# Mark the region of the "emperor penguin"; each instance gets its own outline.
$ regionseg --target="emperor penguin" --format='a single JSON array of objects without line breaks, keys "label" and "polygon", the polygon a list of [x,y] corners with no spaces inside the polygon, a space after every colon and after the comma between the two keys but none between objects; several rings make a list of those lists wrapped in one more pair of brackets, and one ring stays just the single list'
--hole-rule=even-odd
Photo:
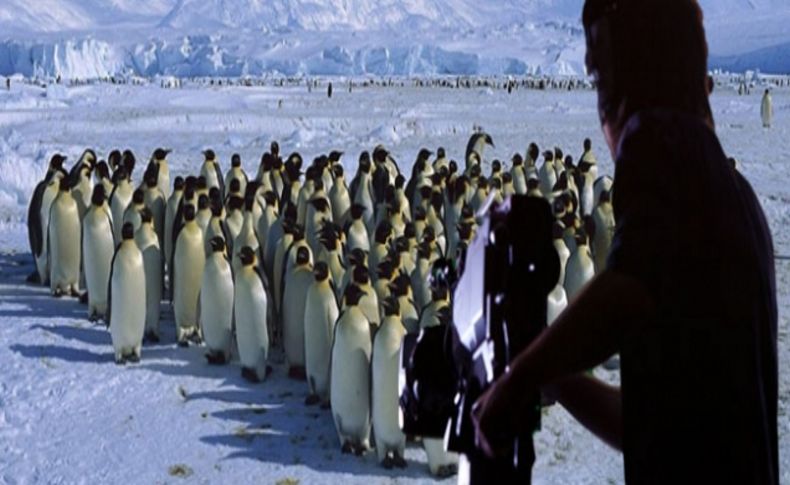
[{"label": "emperor penguin", "polygon": [[36,271],[28,277],[29,282],[46,284],[49,276],[49,272],[46,266],[47,258],[47,243],[46,239],[49,220],[49,210],[52,202],[59,191],[59,180],[63,177],[65,172],[62,167],[65,157],[59,154],[55,154],[51,157],[45,177],[36,185],[28,207],[28,216],[27,220],[29,244],[36,266]]},{"label": "emperor penguin", "polygon": [[172,285],[175,321],[177,330],[177,340],[180,346],[188,346],[189,340],[200,341],[197,313],[198,299],[205,262],[205,255],[202,232],[195,219],[195,210],[193,205],[186,205],[183,211],[185,223],[177,238],[174,250],[172,274]]},{"label": "emperor penguin", "polygon": [[338,163],[333,166],[334,179],[332,187],[329,192],[329,196],[331,204],[333,220],[336,224],[344,225],[348,219],[351,203],[349,192],[345,179],[343,166]]},{"label": "emperor penguin", "polygon": [[79,289],[81,258],[81,231],[80,218],[77,205],[71,193],[70,181],[65,178],[60,181],[59,192],[50,209],[48,229],[50,281],[50,288],[53,295],[57,297],[64,295],[79,296]]},{"label": "emperor penguin", "polygon": [[248,246],[258,254],[260,250],[260,245],[255,233],[255,225],[254,208],[256,203],[255,198],[255,192],[258,186],[257,182],[253,181],[248,184],[244,202],[244,206],[243,223],[240,231],[235,237],[232,246],[234,250],[234,254],[231,260],[234,271],[238,271],[241,266],[238,249]]},{"label": "emperor penguin", "polygon": [[124,167],[120,167],[114,174],[115,183],[115,187],[110,195],[109,202],[112,212],[115,233],[114,235],[116,244],[120,243],[121,237],[120,232],[123,224],[125,211],[131,202],[134,191],[128,172]]},{"label": "emperor penguin", "polygon": [[170,172],[167,157],[172,150],[160,148],[157,148],[152,155],[151,161],[157,166],[157,185],[164,199],[167,200],[170,194]]},{"label": "emperor penguin", "polygon": [[372,168],[370,158],[363,156],[367,153],[365,151],[360,159],[359,166],[358,179],[355,179],[356,184],[355,191],[352,191],[352,211],[355,204],[360,206],[365,210],[361,213],[368,233],[373,233],[375,220],[375,204],[372,192],[373,191],[372,182]]},{"label": "emperor penguin", "polygon": [[372,421],[377,457],[380,464],[387,469],[394,467],[406,468],[405,453],[406,438],[399,425],[399,377],[401,344],[406,332],[399,309],[398,301],[393,297],[384,301],[383,305],[385,317],[376,335],[372,351]]},{"label": "emperor penguin", "polygon": [[204,234],[204,245],[207,259],[214,251],[212,247],[211,240],[216,237],[220,237],[223,241],[223,251],[226,255],[230,254],[226,243],[229,239],[229,234],[224,220],[222,216],[222,204],[218,201],[212,202],[211,211],[212,216]]},{"label": "emperor penguin", "polygon": [[553,244],[558,255],[560,264],[557,284],[547,297],[547,324],[551,324],[568,305],[568,300],[566,291],[564,286],[566,266],[570,256],[570,252],[565,243],[563,236],[563,227],[561,223],[556,222],[553,226]]},{"label": "emperor penguin", "polygon": [[106,201],[104,187],[98,183],[93,190],[91,205],[84,218],[82,228],[82,247],[83,259],[88,295],[88,313],[90,322],[94,322],[100,319],[106,319],[107,303],[108,296],[107,292],[112,260],[115,251],[111,213]]},{"label": "emperor penguin", "polygon": [[351,282],[360,288],[364,293],[358,303],[358,306],[365,316],[366,320],[371,324],[371,332],[375,332],[380,323],[379,303],[377,295],[371,284],[369,272],[367,268],[363,265],[359,264],[353,268],[351,276]]},{"label": "emperor penguin", "polygon": [[305,379],[305,303],[308,290],[314,278],[312,271],[310,250],[305,246],[301,246],[296,251],[296,264],[285,277],[285,285],[283,297],[283,337],[286,360],[289,366],[289,377],[299,379]]},{"label": "emperor penguin", "polygon": [[339,315],[339,310],[336,293],[328,265],[322,261],[317,261],[312,272],[314,279],[309,286],[304,303],[305,361],[307,380],[310,393],[304,402],[308,405],[321,404],[325,406],[329,406],[330,372],[330,364],[334,327]]},{"label": "emperor penguin", "polygon": [[546,151],[544,155],[544,162],[539,171],[540,190],[544,197],[549,198],[557,181],[557,175],[554,162],[554,153],[551,151]]},{"label": "emperor penguin", "polygon": [[433,163],[433,168],[435,172],[439,172],[443,168],[449,168],[449,162],[446,155],[446,151],[444,147],[438,147],[436,154],[436,158]]},{"label": "emperor penguin", "polygon": [[109,169],[105,161],[99,161],[96,165],[94,172],[94,176],[96,180],[96,184],[100,184],[103,185],[106,195],[109,195],[114,187],[113,183],[110,176]]},{"label": "emperor penguin", "polygon": [[526,184],[527,178],[523,159],[520,154],[515,154],[512,158],[512,164],[511,173],[513,185],[516,194],[521,195],[525,195],[527,192],[527,186]]},{"label": "emperor penguin", "polygon": [[205,234],[212,216],[212,214],[209,197],[206,195],[199,195],[196,216],[196,220],[203,233]]},{"label": "emperor penguin", "polygon": [[312,198],[315,188],[316,183],[314,166],[307,169],[305,181],[300,190],[297,201],[297,222],[300,226],[304,227],[306,219],[308,201]]},{"label": "emperor penguin", "polygon": [[122,239],[113,256],[111,274],[109,282],[109,317],[108,322],[115,355],[115,362],[122,365],[127,361],[136,362],[140,361],[142,342],[145,328],[146,310],[146,287],[143,257],[134,239],[134,226],[130,223],[125,223],[121,231]]},{"label": "emperor penguin", "polygon": [[421,309],[429,303],[431,296],[428,280],[430,276],[431,269],[431,248],[429,243],[423,241],[418,248],[418,255],[415,267],[410,276],[410,281],[413,293],[414,303],[417,309]]},{"label": "emperor penguin", "polygon": [[494,147],[494,143],[490,135],[482,132],[472,134],[467,145],[465,158],[466,162],[466,171],[468,172],[474,164],[480,164],[484,159],[484,151],[486,146]]},{"label": "emperor penguin", "polygon": [[360,249],[366,252],[370,252],[370,241],[368,229],[365,223],[364,216],[367,209],[363,204],[354,204],[351,208],[351,220],[345,230],[347,241],[347,249],[349,252],[355,249]]},{"label": "emperor penguin", "polygon": [[612,200],[613,194],[613,188],[614,182],[612,178],[608,176],[602,176],[595,180],[593,187],[593,200],[597,202],[601,200],[601,196],[602,192],[606,191],[610,192],[610,201]]},{"label": "emperor penguin", "polygon": [[269,349],[269,334],[266,321],[267,309],[267,300],[262,276],[258,269],[258,263],[256,259],[256,251],[245,245],[239,251],[241,267],[235,276],[234,307],[234,312],[238,350],[242,368],[242,376],[247,380],[253,382],[259,382],[265,379],[270,369],[267,364]]},{"label": "emperor penguin", "polygon": [[173,191],[167,201],[165,216],[163,244],[168,275],[169,278],[172,278],[172,266],[174,242],[173,238],[175,221],[178,210],[184,191],[184,179],[178,175],[174,181]]},{"label": "emperor penguin", "polygon": [[344,308],[336,324],[331,356],[330,401],[333,418],[343,453],[353,452],[359,456],[369,448],[370,424],[370,368],[372,347],[371,343],[370,324],[358,304],[365,293],[358,285],[350,284],[344,294]]},{"label": "emperor penguin", "polygon": [[71,184],[73,184],[72,194],[77,204],[80,217],[80,221],[84,217],[85,213],[91,205],[93,186],[91,178],[92,166],[87,163],[82,163],[78,171],[76,172],[71,180]]},{"label": "emperor penguin", "polygon": [[569,301],[571,301],[595,275],[594,262],[588,244],[588,238],[584,231],[578,231],[576,237],[576,247],[568,260],[566,270],[564,285],[567,295]]},{"label": "emperor penguin", "polygon": [[230,362],[232,343],[232,329],[234,306],[234,283],[229,260],[226,251],[225,240],[220,236],[215,236],[209,241],[211,252],[207,258],[201,283],[200,298],[200,324],[208,351],[205,356],[209,364],[221,365]]},{"label": "emperor penguin", "polygon": [[405,329],[410,333],[417,333],[419,330],[419,314],[413,300],[410,277],[406,274],[402,273],[395,277],[390,285],[390,294],[392,298],[395,298],[399,309],[398,314]]},{"label": "emperor penguin", "polygon": [[[265,203],[264,210],[256,228],[256,233],[261,249],[261,254],[266,254],[266,245],[270,228],[274,226],[279,216],[278,199],[274,191],[268,191],[263,194]],[[262,263],[266,264],[265,257]]]},{"label": "emperor penguin", "polygon": [[761,103],[761,117],[764,128],[770,128],[772,123],[773,111],[772,100],[770,90],[766,89],[763,96]]},{"label": "emperor penguin", "polygon": [[159,331],[160,313],[160,304],[162,299],[163,279],[163,260],[158,237],[154,227],[153,213],[145,206],[141,212],[141,225],[135,232],[135,241],[142,255],[145,275],[146,312],[144,337],[146,341],[156,343],[160,341]]},{"label": "emperor penguin", "polygon": [[336,299],[340,299],[342,296],[340,284],[343,281],[346,269],[343,262],[344,260],[340,240],[335,228],[327,226],[321,231],[320,242],[322,247],[316,255],[316,261],[322,261],[327,264],[332,277],[332,281],[335,286]]},{"label": "emperor penguin", "polygon": [[200,175],[205,178],[207,188],[215,187],[220,189],[221,193],[225,192],[224,184],[221,170],[214,151],[210,149],[203,151],[204,161],[201,167]]},{"label": "emperor penguin", "polygon": [[[239,192],[243,194],[245,192],[248,181],[248,177],[242,166],[240,154],[233,154],[231,158],[231,167],[228,171],[225,177],[225,185],[229,187],[233,180],[239,180]],[[228,193],[224,193],[223,196],[227,197]]]},{"label": "emperor penguin", "polygon": [[320,248],[319,237],[319,232],[324,225],[332,222],[332,214],[328,199],[325,197],[314,197],[309,203],[310,205],[308,209],[305,231],[306,240],[311,249],[314,254],[318,252]]},{"label": "emperor penguin", "polygon": [[592,143],[589,138],[585,138],[583,142],[583,152],[579,160],[579,166],[583,163],[588,166],[587,170],[589,171],[593,180],[596,180],[598,177],[598,172],[597,161],[594,153],[592,147]]},{"label": "emperor penguin", "polygon": [[595,225],[595,230],[592,242],[592,248],[594,256],[595,266],[595,272],[600,274],[606,267],[606,262],[613,238],[615,227],[614,211],[610,199],[610,193],[606,191],[601,193],[600,199],[593,216],[593,220]]},{"label": "emperor penguin", "polygon": [[565,278],[565,273],[567,262],[570,257],[571,253],[565,242],[564,235],[564,227],[561,222],[556,222],[553,226],[553,244],[558,255],[560,264],[559,280],[560,284],[564,284]]},{"label": "emperor penguin", "polygon": [[141,211],[145,208],[144,197],[144,193],[142,189],[138,189],[133,192],[132,202],[127,207],[123,215],[121,222],[121,224],[125,224],[127,222],[132,222],[135,232],[138,230],[141,224]]},{"label": "emperor penguin", "polygon": [[[152,215],[154,228],[161,246],[164,244],[166,232],[165,222],[167,207],[167,201],[158,183],[158,174],[154,170],[146,174],[144,194],[144,205],[151,211]],[[164,248],[162,248],[164,255]]]}]

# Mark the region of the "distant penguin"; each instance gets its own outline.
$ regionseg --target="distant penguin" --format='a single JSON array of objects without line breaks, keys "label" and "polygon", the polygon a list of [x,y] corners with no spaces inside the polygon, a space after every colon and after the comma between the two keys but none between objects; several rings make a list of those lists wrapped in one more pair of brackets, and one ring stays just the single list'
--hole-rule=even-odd
[{"label": "distant penguin", "polygon": [[289,378],[305,379],[305,306],[308,290],[314,279],[310,262],[310,252],[308,248],[303,246],[296,249],[296,265],[285,277],[285,285],[283,297],[283,330],[284,348],[289,369]]},{"label": "distant penguin", "polygon": [[121,230],[122,240],[118,246],[113,257],[111,273],[109,284],[109,318],[108,322],[115,355],[115,362],[122,365],[127,361],[136,362],[140,361],[142,341],[145,329],[146,307],[146,287],[143,257],[134,240],[134,229],[132,223],[126,223]]},{"label": "distant penguin", "polygon": [[375,444],[378,461],[385,469],[397,466],[402,468],[406,466],[405,453],[406,438],[399,424],[399,379],[401,342],[406,333],[401,317],[397,300],[393,297],[385,301],[383,305],[385,317],[379,330],[376,334],[372,352],[371,380],[372,384],[372,423],[375,434]]},{"label": "distant penguin", "polygon": [[160,315],[160,304],[162,299],[163,279],[163,260],[158,237],[154,228],[152,212],[146,207],[141,212],[141,224],[135,233],[135,241],[142,255],[145,275],[146,314],[145,321],[145,331],[144,338],[149,342],[156,343],[160,341],[159,329]]},{"label": "distant penguin", "polygon": [[372,347],[371,343],[370,324],[358,304],[364,293],[356,284],[350,284],[344,295],[344,309],[337,322],[331,356],[332,363],[331,368],[330,398],[333,418],[343,453],[353,453],[360,455],[369,448],[370,424],[370,368]]},{"label": "distant penguin", "polygon": [[593,215],[593,219],[595,226],[595,232],[592,241],[592,248],[594,256],[596,274],[602,272],[606,267],[606,262],[613,238],[615,226],[614,211],[610,199],[610,193],[607,191],[602,193],[598,204]]},{"label": "distant penguin", "polygon": [[262,277],[258,269],[256,258],[256,253],[252,248],[245,246],[240,249],[239,253],[242,266],[235,277],[234,310],[239,357],[242,365],[242,376],[252,382],[259,382],[265,379],[269,371],[267,364],[269,349],[269,334],[266,321],[267,309],[267,300]]},{"label": "distant penguin", "polygon": [[224,240],[221,236],[215,236],[209,241],[211,252],[207,258],[202,279],[200,294],[200,324],[208,351],[205,356],[210,364],[224,364],[230,361],[232,343],[232,329],[234,302],[234,282]]},{"label": "distant penguin", "polygon": [[329,405],[330,373],[330,364],[334,327],[339,315],[339,310],[334,287],[328,265],[322,261],[316,263],[313,272],[314,281],[310,285],[304,302],[305,360],[307,379],[310,393],[305,402],[308,405],[318,404]]},{"label": "distant penguin", "polygon": [[761,103],[761,118],[764,128],[770,128],[772,123],[773,111],[772,100],[770,90],[766,89],[763,96]]},{"label": "distant penguin", "polygon": [[180,346],[187,346],[190,339],[194,341],[200,341],[200,333],[198,325],[197,311],[198,299],[205,262],[205,255],[202,232],[195,219],[195,210],[193,205],[186,205],[183,211],[185,223],[177,238],[174,250],[172,276],[172,283],[175,323],[177,330],[177,340]]},{"label": "distant penguin", "polygon": [[571,301],[595,275],[594,263],[592,257],[588,244],[587,235],[582,233],[577,233],[576,240],[576,248],[572,253],[567,263],[564,285],[567,295],[569,301]]},{"label": "distant penguin", "polygon": [[60,181],[59,192],[50,209],[48,234],[49,248],[50,288],[53,295],[57,297],[64,295],[79,296],[79,287],[81,260],[81,227],[77,204],[71,193],[70,181],[65,178]]},{"label": "distant penguin", "polygon": [[47,267],[47,231],[49,220],[49,210],[52,202],[59,191],[59,180],[64,176],[65,172],[62,167],[65,158],[59,154],[55,154],[50,160],[45,177],[36,185],[28,207],[28,216],[27,220],[29,244],[36,266],[36,271],[27,278],[29,282],[46,284],[49,277],[49,271]]},{"label": "distant penguin", "polygon": [[221,193],[225,192],[223,177],[214,151],[209,149],[203,152],[204,157],[204,161],[201,167],[200,175],[206,179],[206,187],[209,189],[213,187],[220,189]]},{"label": "distant penguin", "polygon": [[129,178],[128,173],[124,167],[120,167],[114,174],[115,183],[115,187],[110,195],[109,202],[112,211],[115,233],[114,235],[116,244],[119,244],[121,239],[121,229],[124,219],[124,214],[132,200],[134,189]]},{"label": "distant penguin", "polygon": [[[248,181],[248,177],[242,167],[241,158],[239,154],[233,154],[231,158],[231,167],[226,174],[225,179],[225,183],[226,187],[230,186],[233,180],[239,180],[239,192],[243,194],[245,192]],[[224,193],[223,196],[227,197],[228,193]]]},{"label": "distant penguin", "polygon": [[106,318],[108,296],[107,292],[112,260],[115,250],[111,212],[106,202],[104,188],[100,183],[94,187],[91,204],[84,218],[82,228],[82,254],[88,294],[88,315],[91,322]]}]

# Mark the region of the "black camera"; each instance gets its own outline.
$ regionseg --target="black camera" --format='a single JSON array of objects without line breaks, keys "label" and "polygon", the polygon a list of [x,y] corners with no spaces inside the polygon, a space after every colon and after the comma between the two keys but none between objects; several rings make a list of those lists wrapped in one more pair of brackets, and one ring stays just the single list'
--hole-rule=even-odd
[{"label": "black camera", "polygon": [[476,236],[455,261],[439,262],[431,285],[445,285],[452,295],[450,308],[444,324],[424,329],[417,335],[408,335],[404,340],[401,351],[400,395],[401,425],[405,434],[444,439],[446,448],[462,455],[459,471],[459,483],[530,483],[532,466],[535,458],[532,435],[540,426],[540,392],[526,397],[529,404],[522,412],[527,416],[528,428],[516,433],[509,456],[500,460],[489,459],[476,447],[471,412],[474,403],[507,369],[510,362],[536,338],[545,327],[547,296],[557,283],[560,266],[559,259],[552,242],[553,217],[550,206],[544,199],[522,196],[513,196],[500,205],[491,207],[483,217]]}]

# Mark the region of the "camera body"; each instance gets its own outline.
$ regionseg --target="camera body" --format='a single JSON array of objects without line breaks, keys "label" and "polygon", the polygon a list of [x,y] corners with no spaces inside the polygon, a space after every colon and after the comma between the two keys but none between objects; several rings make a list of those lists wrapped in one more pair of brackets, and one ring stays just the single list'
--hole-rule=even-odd
[{"label": "camera body", "polygon": [[535,458],[531,434],[540,427],[540,392],[524,397],[529,404],[522,412],[526,415],[527,429],[515,430],[511,451],[506,458],[493,460],[486,457],[476,448],[471,412],[473,404],[498,378],[507,372],[510,362],[535,339],[546,326],[546,304],[548,294],[557,283],[560,265],[552,240],[553,216],[549,204],[543,199],[524,196],[513,196],[500,205],[491,207],[482,217],[476,236],[455,262],[443,263],[435,274],[443,275],[431,284],[445,284],[452,294],[450,311],[446,323],[406,337],[401,350],[401,426],[406,434],[445,439],[446,449],[463,454],[459,483],[489,483],[493,480],[528,484],[531,480],[531,469]]}]

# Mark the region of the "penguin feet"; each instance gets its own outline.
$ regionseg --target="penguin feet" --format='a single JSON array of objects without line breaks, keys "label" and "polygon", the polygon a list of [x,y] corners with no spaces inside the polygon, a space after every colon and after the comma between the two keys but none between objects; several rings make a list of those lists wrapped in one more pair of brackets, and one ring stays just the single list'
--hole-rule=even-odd
[{"label": "penguin feet", "polygon": [[135,353],[133,353],[127,357],[127,361],[131,363],[139,363],[140,361],[140,356]]},{"label": "penguin feet", "polygon": [[177,347],[185,348],[189,347],[189,341],[185,339],[183,340],[179,340],[177,344],[179,346]]},{"label": "penguin feet", "polygon": [[382,467],[388,470],[392,469],[394,467],[394,463],[393,459],[389,456],[386,456],[380,463]]},{"label": "penguin feet", "polygon": [[205,358],[207,359],[208,364],[213,365],[224,365],[228,363],[227,359],[224,352],[218,351],[210,351],[205,354]]},{"label": "penguin feet", "polygon": [[160,338],[158,334],[153,331],[149,331],[144,334],[143,342],[147,344],[155,344],[160,342]]},{"label": "penguin feet", "polygon": [[202,343],[202,339],[199,333],[198,332],[194,332],[188,337],[188,341],[193,344],[195,345],[199,345]]},{"label": "penguin feet", "polygon": [[89,301],[89,295],[87,291],[79,295],[79,300],[80,304],[85,305],[87,305]]},{"label": "penguin feet", "polygon": [[91,312],[93,313],[90,313],[88,318],[89,322],[94,323],[98,322],[99,318],[99,315],[95,312]]},{"label": "penguin feet", "polygon": [[41,283],[41,279],[39,274],[37,270],[34,270],[33,272],[26,277],[26,282],[32,284],[39,284]]},{"label": "penguin feet", "polygon": [[126,365],[127,361],[123,356],[120,356],[116,355],[115,360],[116,365],[122,366]]},{"label": "penguin feet", "polygon": [[403,469],[407,467],[407,462],[403,457],[396,453],[394,453],[393,456],[392,461],[395,467]]},{"label": "penguin feet", "polygon": [[313,406],[319,404],[321,401],[321,397],[316,394],[309,394],[305,399],[304,404],[307,406]]},{"label": "penguin feet", "polygon": [[448,478],[453,476],[457,474],[458,469],[456,464],[450,464],[444,465],[439,467],[437,471],[436,476],[440,478]]},{"label": "penguin feet", "polygon": [[241,371],[241,375],[246,381],[253,383],[260,383],[261,381],[255,370],[247,367],[243,367]]},{"label": "penguin feet", "polygon": [[[81,296],[82,296],[80,292],[75,288],[72,287],[70,290],[69,295],[74,298],[79,298],[80,300],[81,303],[82,301]],[[86,304],[87,302],[87,292],[86,294]]]},{"label": "penguin feet", "polygon": [[53,292],[53,297],[58,298],[64,297],[63,296],[63,292],[60,288],[56,288]]},{"label": "penguin feet", "polygon": [[346,441],[347,442],[344,442],[341,448],[341,453],[345,454],[349,454],[353,452],[354,451],[353,447],[354,448],[350,442]]},{"label": "penguin feet", "polygon": [[306,381],[306,370],[304,366],[289,366],[288,377],[294,380]]},{"label": "penguin feet", "polygon": [[365,453],[366,449],[364,445],[360,444],[355,444],[357,445],[353,445],[353,452],[355,456],[361,456]]}]

